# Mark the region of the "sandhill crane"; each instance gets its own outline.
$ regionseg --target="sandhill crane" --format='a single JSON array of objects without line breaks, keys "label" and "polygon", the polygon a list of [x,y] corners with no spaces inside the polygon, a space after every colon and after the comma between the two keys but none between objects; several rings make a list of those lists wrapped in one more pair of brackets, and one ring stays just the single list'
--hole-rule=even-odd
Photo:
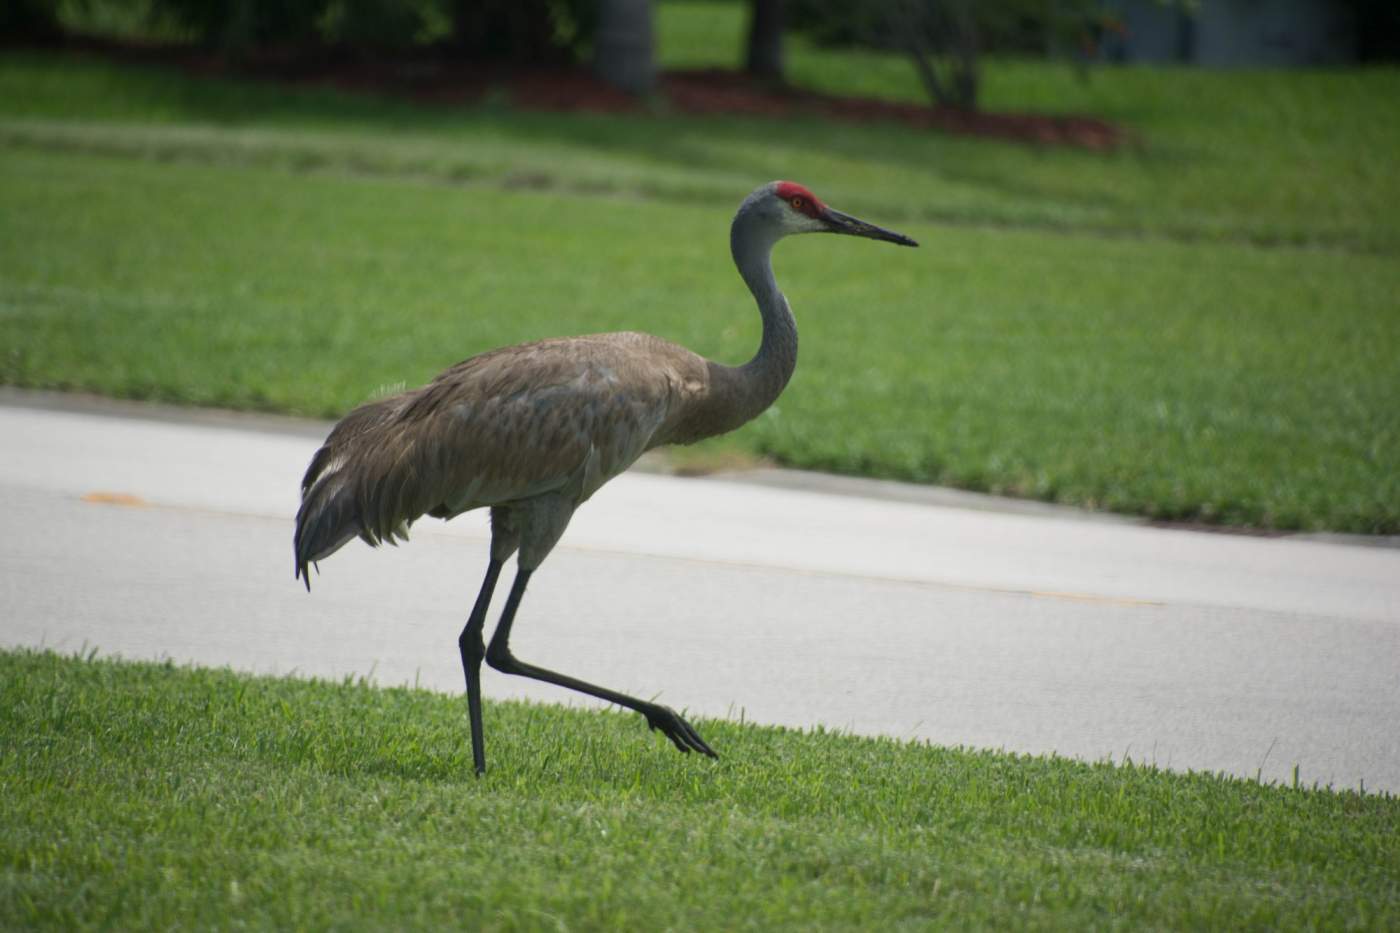
[{"label": "sandhill crane", "polygon": [[[683,751],[718,757],[688,722],[671,709],[516,660],[508,639],[528,580],[560,538],[576,508],[649,449],[665,444],[688,443],[736,429],[769,407],[787,385],[797,358],[796,323],[771,271],[770,250],[780,238],[797,233],[835,232],[916,247],[915,241],[831,209],[800,184],[779,181],[760,186],[742,202],[731,225],[731,256],[758,304],[763,332],[756,356],[739,368],[719,364],[655,336],[629,332],[544,340],[485,352],[449,368],[428,385],[357,407],[335,426],[305,472],[294,540],[296,574],[310,588],[309,564],[328,557],[356,535],[372,546],[406,537],[409,525],[424,514],[446,520],[471,509],[490,507],[490,556],[484,582],[459,639],[476,773],[485,771],[479,672],[483,659],[495,669],[559,685],[635,710]],[[518,553],[517,573],[489,647],[482,640],[486,614],[504,562]]]}]

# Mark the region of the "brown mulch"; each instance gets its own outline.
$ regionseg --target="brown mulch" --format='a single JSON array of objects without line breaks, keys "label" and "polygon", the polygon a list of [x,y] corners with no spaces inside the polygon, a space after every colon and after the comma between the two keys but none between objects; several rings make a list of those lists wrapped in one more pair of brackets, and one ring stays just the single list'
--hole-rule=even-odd
[{"label": "brown mulch", "polygon": [[[489,95],[501,94],[518,108],[552,112],[645,113],[651,105],[604,84],[582,67],[543,67],[529,70],[500,68],[425,56],[409,60],[372,60],[327,54],[263,51],[255,58],[236,61],[196,48],[68,37],[58,42],[59,48],[126,61],[170,65],[200,75],[240,75],[304,86],[327,86],[358,93],[371,93],[443,105],[476,103]],[[666,108],[688,114],[780,118],[803,115],[850,123],[886,122],[968,136],[1105,151],[1129,142],[1125,129],[1092,117],[978,112],[874,99],[831,95],[757,79],[737,70],[714,69],[667,71],[659,77],[658,90]]]}]

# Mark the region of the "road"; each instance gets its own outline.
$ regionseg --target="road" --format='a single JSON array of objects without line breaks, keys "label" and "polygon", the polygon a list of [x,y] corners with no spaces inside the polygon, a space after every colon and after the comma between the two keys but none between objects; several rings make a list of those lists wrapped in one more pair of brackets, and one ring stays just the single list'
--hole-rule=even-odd
[{"label": "road", "polygon": [[[697,480],[635,471],[612,482],[578,513],[563,542],[532,581],[511,643],[523,659],[705,715],[926,739],[945,744],[1137,762],[1287,781],[1296,765],[1303,782],[1400,792],[1400,549],[1342,542],[1202,533],[967,495],[777,473]],[[460,693],[456,640],[485,566],[488,537],[483,517],[421,522],[408,545],[375,551],[355,542],[324,563],[309,595],[292,579],[291,531],[299,478],[324,424],[73,402],[9,391],[0,394],[0,643],[336,678],[354,674]],[[486,695],[586,704],[555,688],[487,671]]]}]

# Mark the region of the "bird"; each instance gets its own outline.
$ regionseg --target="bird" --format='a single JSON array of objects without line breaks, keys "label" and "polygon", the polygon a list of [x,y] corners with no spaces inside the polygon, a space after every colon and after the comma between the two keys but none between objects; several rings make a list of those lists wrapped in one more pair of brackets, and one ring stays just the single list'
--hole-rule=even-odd
[{"label": "bird", "polygon": [[[915,240],[832,209],[800,183],[776,180],[758,187],[741,202],[729,229],[732,259],[756,302],[762,325],[759,348],[746,364],[730,367],[645,332],[622,332],[540,340],[487,351],[449,367],[428,384],[359,405],[335,425],[305,471],[294,531],[295,575],[310,593],[310,568],[357,537],[372,546],[406,540],[410,526],[424,515],[445,520],[474,509],[490,509],[490,548],[485,577],[458,641],[466,688],[474,770],[480,776],[486,768],[481,701],[481,665],[574,690],[640,713],[652,731],[660,731],[681,752],[718,757],[692,726],[673,709],[517,660],[508,642],[528,582],[560,539],[576,509],[648,450],[667,444],[686,444],[734,430],[759,415],[777,399],[794,373],[798,344],[796,321],[771,269],[770,253],[778,240],[793,234],[835,233],[917,247]],[[503,565],[515,556],[516,574],[489,645],[484,638],[486,617]]]}]

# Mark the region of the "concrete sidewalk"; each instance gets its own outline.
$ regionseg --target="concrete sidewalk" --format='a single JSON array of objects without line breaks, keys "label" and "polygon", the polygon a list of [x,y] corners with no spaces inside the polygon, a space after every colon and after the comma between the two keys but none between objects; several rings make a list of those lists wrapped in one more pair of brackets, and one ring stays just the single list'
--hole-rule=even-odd
[{"label": "concrete sidewalk", "polygon": [[[560,547],[533,580],[512,642],[522,658],[706,715],[928,738],[941,743],[1153,761],[1161,765],[1287,779],[1295,762],[1306,782],[1400,790],[1400,550],[1325,542],[1166,530],[1059,509],[902,487],[860,496],[861,484],[833,483],[843,494],[800,488],[806,477],[685,479],[636,471],[612,482],[579,512]],[[355,542],[323,564],[310,597],[291,581],[291,526],[300,474],[325,427],[312,423],[100,405],[89,411],[61,399],[10,392],[0,395],[0,523],[0,642],[228,665],[247,670],[336,676],[373,672],[379,681],[461,690],[455,640],[485,568],[485,516],[420,522],[407,546],[374,552]],[[486,695],[583,702],[555,688],[489,673]]]}]

